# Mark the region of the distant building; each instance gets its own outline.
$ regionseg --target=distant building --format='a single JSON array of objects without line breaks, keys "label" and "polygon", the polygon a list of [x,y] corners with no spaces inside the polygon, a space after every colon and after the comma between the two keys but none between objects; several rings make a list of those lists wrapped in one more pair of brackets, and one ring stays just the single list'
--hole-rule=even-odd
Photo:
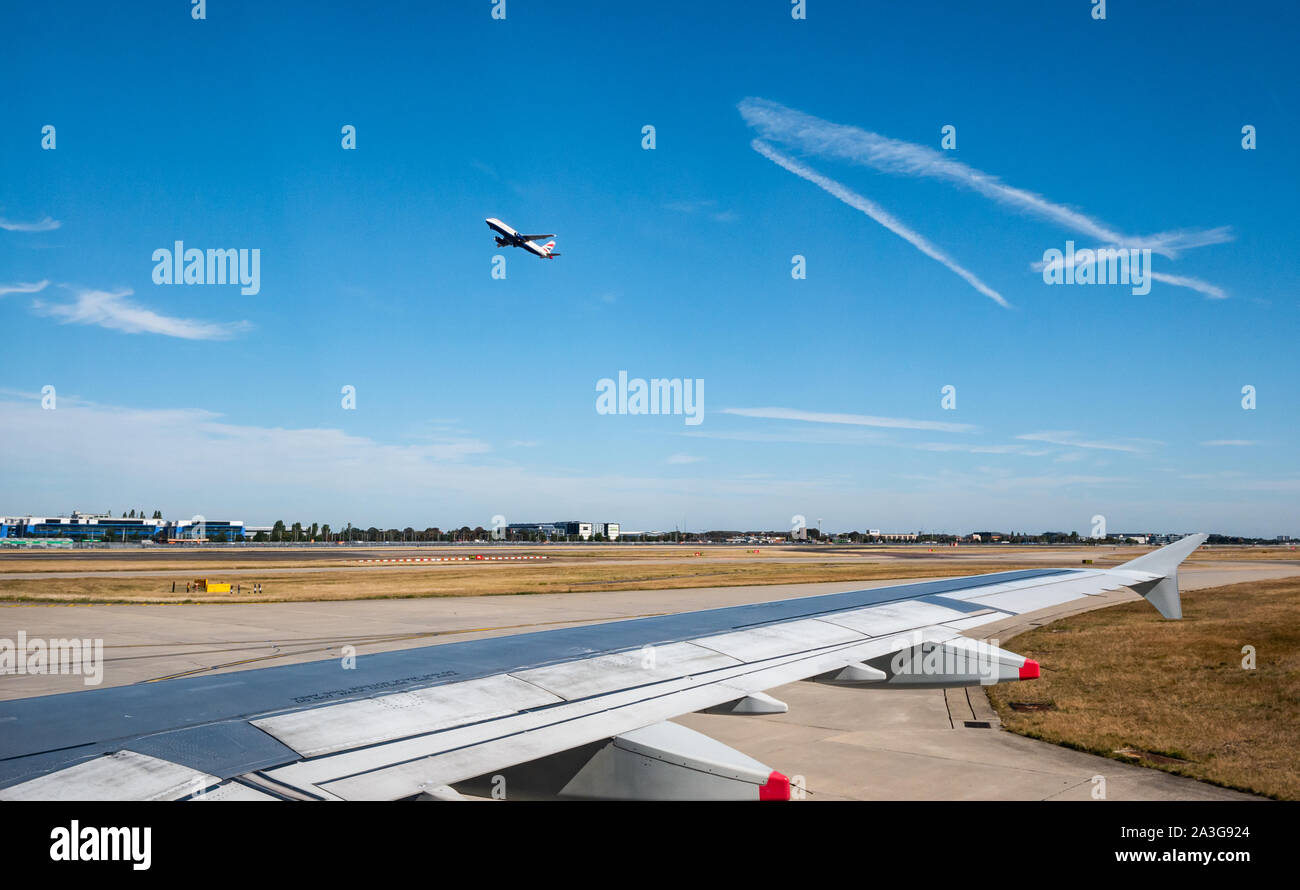
[{"label": "distant building", "polygon": [[7,517],[0,520],[0,537],[57,539],[80,542],[113,542],[136,543],[144,541],[192,541],[237,542],[247,540],[242,521],[212,520],[196,524],[193,520],[173,521],[145,518],[116,518],[106,514],[85,514],[74,511],[70,517]]},{"label": "distant building", "polygon": [[202,520],[197,522],[192,520],[166,522],[163,531],[163,539],[168,542],[202,541],[219,542],[238,542],[247,540],[243,521]]},{"label": "distant building", "polygon": [[507,537],[519,536],[536,534],[547,539],[558,537],[574,537],[584,540],[589,540],[596,534],[602,535],[611,540],[616,540],[621,536],[620,523],[575,521],[558,521],[546,523],[514,523],[507,525]]},{"label": "distant building", "polygon": [[589,540],[593,533],[593,523],[589,522],[573,521],[555,522],[556,527],[563,527],[563,534],[571,537],[576,536],[583,540]]},{"label": "distant building", "polygon": [[519,536],[525,534],[536,534],[548,539],[565,533],[562,529],[558,529],[555,523],[512,523],[507,525],[507,537]]},{"label": "distant building", "polygon": [[5,536],[19,538],[50,538],[74,541],[119,541],[136,542],[157,537],[164,524],[162,520],[138,518],[114,518],[106,514],[85,514],[74,512],[71,516],[57,517],[14,517],[5,519]]},{"label": "distant building", "polygon": [[1127,543],[1147,544],[1154,536],[1147,533],[1116,533],[1110,534],[1106,537],[1111,540],[1117,540]]}]

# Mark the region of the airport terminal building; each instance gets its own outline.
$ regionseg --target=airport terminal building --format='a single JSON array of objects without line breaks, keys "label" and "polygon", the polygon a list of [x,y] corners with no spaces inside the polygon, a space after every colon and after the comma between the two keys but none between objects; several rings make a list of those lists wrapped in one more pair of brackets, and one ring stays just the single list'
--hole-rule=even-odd
[{"label": "airport terminal building", "polygon": [[157,543],[186,542],[212,542],[233,543],[247,540],[243,521],[228,520],[170,520],[142,518],[117,518],[107,514],[85,514],[74,511],[70,516],[54,517],[0,517],[0,539],[54,539],[75,542],[104,542],[137,543],[150,540]]},{"label": "airport terminal building", "polygon": [[548,540],[558,537],[576,537],[582,540],[590,540],[594,535],[610,540],[618,540],[620,533],[620,523],[609,522],[557,521],[546,523],[515,523],[507,526],[507,537],[528,537],[537,536]]}]

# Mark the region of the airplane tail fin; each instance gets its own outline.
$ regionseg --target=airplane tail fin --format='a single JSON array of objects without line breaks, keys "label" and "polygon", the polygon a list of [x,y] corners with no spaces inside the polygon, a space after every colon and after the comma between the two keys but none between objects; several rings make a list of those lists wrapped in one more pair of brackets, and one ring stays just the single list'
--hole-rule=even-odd
[{"label": "airplane tail fin", "polygon": [[1144,597],[1167,619],[1181,619],[1182,613],[1178,577],[1178,566],[1209,537],[1206,533],[1189,535],[1149,553],[1124,563],[1109,571],[1139,577],[1130,586]]}]

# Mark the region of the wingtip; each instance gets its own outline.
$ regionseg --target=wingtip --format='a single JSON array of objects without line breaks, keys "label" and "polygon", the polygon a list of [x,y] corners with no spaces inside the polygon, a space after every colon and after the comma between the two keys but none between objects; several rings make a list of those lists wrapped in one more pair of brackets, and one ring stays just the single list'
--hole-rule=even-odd
[{"label": "wingtip", "polygon": [[1150,602],[1165,619],[1179,620],[1183,617],[1178,580],[1179,565],[1207,540],[1210,535],[1202,532],[1188,535],[1147,554],[1116,567],[1119,572],[1146,572],[1146,577],[1138,584],[1128,583]]}]

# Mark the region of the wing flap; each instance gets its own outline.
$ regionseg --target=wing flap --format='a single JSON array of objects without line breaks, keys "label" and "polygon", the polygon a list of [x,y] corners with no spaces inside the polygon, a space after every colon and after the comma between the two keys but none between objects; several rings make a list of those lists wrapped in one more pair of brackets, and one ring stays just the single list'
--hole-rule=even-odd
[{"label": "wing flap", "polygon": [[840,643],[859,641],[865,638],[863,634],[820,619],[804,619],[696,639],[695,643],[743,662],[752,662]]},{"label": "wing flap", "polygon": [[560,697],[508,674],[288,713],[251,722],[303,756],[314,757],[511,714],[561,701]]},{"label": "wing flap", "polygon": [[878,606],[849,611],[826,617],[825,621],[837,624],[867,636],[878,637],[922,626],[941,623],[961,618],[967,613],[927,602],[909,601],[901,603]]},{"label": "wing flap", "polygon": [[1048,579],[1028,579],[1000,584],[987,588],[979,588],[954,594],[954,598],[1016,614],[1042,609],[1087,596],[1092,596],[1124,586],[1123,582],[1109,576],[1104,571],[1080,570],[1069,574]]},{"label": "wing flap", "polygon": [[515,673],[511,676],[554,694],[557,698],[569,701],[642,685],[738,665],[742,661],[692,642],[643,647],[638,650],[599,656],[576,662],[567,662]]},{"label": "wing flap", "polygon": [[913,635],[900,642],[891,638],[866,641],[856,634],[854,640],[827,646],[817,651],[789,654],[757,664],[742,664],[713,671],[708,677],[682,677],[459,728],[285,766],[268,772],[269,777],[309,791],[313,787],[346,799],[390,799],[418,794],[426,787],[451,784],[500,769],[736,699],[745,694],[813,676],[855,660],[916,641]]},{"label": "wing flap", "polygon": [[60,771],[0,790],[0,800],[93,801],[138,800],[170,800],[196,793],[221,782],[218,778],[176,763],[129,751],[122,751],[99,757]]}]

